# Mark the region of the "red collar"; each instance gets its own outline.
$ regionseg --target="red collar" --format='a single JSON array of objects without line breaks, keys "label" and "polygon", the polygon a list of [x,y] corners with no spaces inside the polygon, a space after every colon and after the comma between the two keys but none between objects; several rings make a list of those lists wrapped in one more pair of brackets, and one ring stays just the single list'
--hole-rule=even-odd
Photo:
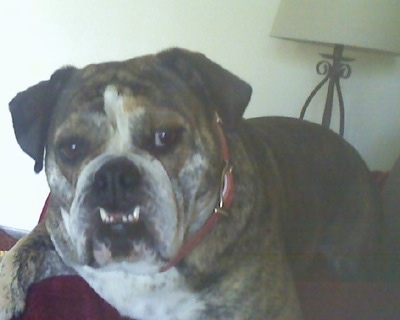
[{"label": "red collar", "polygon": [[229,150],[222,126],[222,121],[216,113],[216,127],[218,132],[221,148],[221,156],[224,163],[224,167],[222,172],[220,194],[218,203],[211,215],[205,223],[180,249],[173,259],[166,265],[160,268],[159,272],[165,272],[178,263],[208,234],[213,228],[219,220],[220,218],[228,215],[226,211],[231,205],[235,190],[235,186],[232,171],[233,168],[230,161]]}]

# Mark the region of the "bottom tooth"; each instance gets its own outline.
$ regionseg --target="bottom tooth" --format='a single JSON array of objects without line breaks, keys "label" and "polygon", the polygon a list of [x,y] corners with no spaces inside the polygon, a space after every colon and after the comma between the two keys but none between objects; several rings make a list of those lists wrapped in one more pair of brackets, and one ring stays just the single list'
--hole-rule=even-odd
[{"label": "bottom tooth", "polygon": [[133,213],[128,216],[130,222],[131,221],[138,221],[140,217],[140,206],[136,206],[134,209]]},{"label": "bottom tooth", "polygon": [[107,212],[104,210],[106,209],[100,208],[100,216],[102,221],[104,222],[108,222],[109,218]]},{"label": "bottom tooth", "polygon": [[108,213],[104,208],[100,208],[99,210],[101,219],[103,223],[112,223],[116,221],[124,223],[129,223],[127,222],[135,223],[139,221],[141,208],[139,207],[141,206],[136,206],[131,214],[127,215],[120,214],[118,217],[114,217],[113,215]]}]

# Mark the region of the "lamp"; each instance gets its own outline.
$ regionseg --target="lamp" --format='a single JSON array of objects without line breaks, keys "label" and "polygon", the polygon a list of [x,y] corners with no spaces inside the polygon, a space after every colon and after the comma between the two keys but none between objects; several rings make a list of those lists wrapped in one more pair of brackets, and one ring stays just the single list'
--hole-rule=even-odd
[{"label": "lamp", "polygon": [[[324,59],[317,64],[316,69],[318,74],[325,76],[322,81],[318,84],[307,99],[300,113],[300,118],[303,119],[308,106],[315,95],[324,84],[328,82],[328,90],[321,124],[329,128],[331,119],[334,92],[336,88],[338,98],[340,115],[340,127],[339,132],[343,137],[344,129],[344,105],[340,85],[340,79],[350,77],[351,69],[348,63],[351,59],[342,57],[344,46],[367,49],[392,54],[400,54],[400,0],[282,0],[277,12],[270,35],[278,38],[334,45],[333,55],[321,54]],[[325,60],[330,58],[332,62]]]}]

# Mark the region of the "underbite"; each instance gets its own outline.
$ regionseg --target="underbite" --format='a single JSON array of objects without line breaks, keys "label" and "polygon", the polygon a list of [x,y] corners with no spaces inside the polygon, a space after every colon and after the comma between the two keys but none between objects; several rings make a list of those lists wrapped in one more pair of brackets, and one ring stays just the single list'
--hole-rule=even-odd
[{"label": "underbite", "polygon": [[105,209],[100,207],[99,211],[100,217],[103,223],[108,224],[118,223],[129,224],[134,224],[138,222],[140,218],[140,213],[141,209],[139,205],[132,210],[132,212],[109,212]]}]

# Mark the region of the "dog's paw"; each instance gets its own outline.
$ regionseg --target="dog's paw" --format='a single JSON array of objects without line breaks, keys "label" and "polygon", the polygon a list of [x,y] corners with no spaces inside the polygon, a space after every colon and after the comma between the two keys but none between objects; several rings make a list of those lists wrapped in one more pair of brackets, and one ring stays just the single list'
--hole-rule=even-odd
[{"label": "dog's paw", "polygon": [[15,316],[19,315],[23,312],[25,305],[26,293],[23,288],[19,282],[18,271],[18,267],[17,269],[11,252],[10,255],[6,254],[1,260],[0,265],[0,320],[8,320]]},{"label": "dog's paw", "polygon": [[12,301],[7,297],[0,296],[0,320],[9,320],[16,316],[20,315],[23,311],[25,306],[25,304],[23,301],[21,305],[16,305],[15,301],[10,302]]}]

